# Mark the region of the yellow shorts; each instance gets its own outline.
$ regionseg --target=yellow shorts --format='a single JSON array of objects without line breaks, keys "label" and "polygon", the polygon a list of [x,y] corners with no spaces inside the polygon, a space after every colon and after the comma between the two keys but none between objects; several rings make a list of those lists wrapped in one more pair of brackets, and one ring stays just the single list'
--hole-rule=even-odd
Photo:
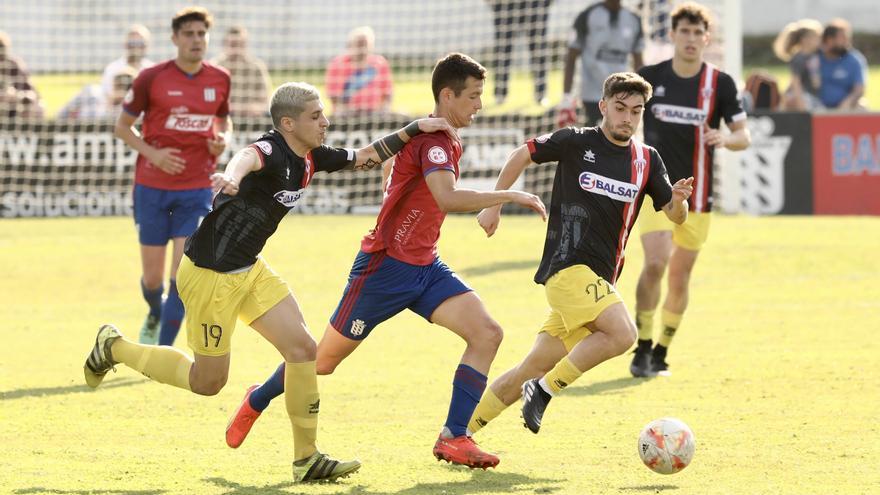
[{"label": "yellow shorts", "polygon": [[671,231],[673,235],[673,242],[683,248],[699,252],[707,240],[711,221],[711,214],[706,212],[700,213],[688,212],[688,217],[685,223],[681,225],[676,224],[668,219],[663,211],[654,211],[653,205],[650,200],[645,200],[639,214],[639,228],[641,234],[662,231]]},{"label": "yellow shorts", "polygon": [[575,265],[556,272],[545,284],[546,297],[551,309],[546,321],[538,333],[544,332],[563,341],[565,348],[569,351],[591,332],[586,325],[596,319],[607,308],[616,303],[623,302],[615,288],[585,265]]},{"label": "yellow shorts", "polygon": [[238,318],[248,325],[268,311],[290,293],[289,287],[261,258],[247,271],[239,273],[222,273],[195,266],[187,256],[183,256],[177,275],[177,287],[186,312],[186,324],[189,347],[197,354],[211,356],[221,356],[230,353],[231,338]]}]

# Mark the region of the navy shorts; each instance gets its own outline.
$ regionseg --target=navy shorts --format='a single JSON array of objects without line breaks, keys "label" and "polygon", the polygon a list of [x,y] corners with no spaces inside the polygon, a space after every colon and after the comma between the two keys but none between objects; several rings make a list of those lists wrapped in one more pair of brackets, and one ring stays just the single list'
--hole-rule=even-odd
[{"label": "navy shorts", "polygon": [[429,265],[422,266],[409,264],[387,256],[385,252],[365,253],[360,251],[355,259],[343,296],[330,321],[331,325],[344,336],[356,340],[365,339],[374,327],[405,309],[409,309],[429,321],[434,310],[446,300],[456,295],[472,291],[448,266],[437,258]]},{"label": "navy shorts", "polygon": [[191,235],[211,209],[212,193],[211,188],[206,188],[182,190],[168,190],[158,189],[136,184],[134,190],[134,218],[138,233],[140,244],[154,246],[163,246],[167,244],[168,240],[177,237],[187,237]]}]

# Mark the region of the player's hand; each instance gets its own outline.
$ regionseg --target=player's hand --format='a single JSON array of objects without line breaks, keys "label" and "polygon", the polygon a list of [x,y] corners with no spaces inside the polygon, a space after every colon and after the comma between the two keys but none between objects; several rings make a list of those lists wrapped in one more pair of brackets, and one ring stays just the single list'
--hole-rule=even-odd
[{"label": "player's hand", "polygon": [[231,175],[224,172],[218,172],[211,175],[212,189],[214,193],[222,191],[225,194],[234,196],[238,193],[239,189],[238,183]]},{"label": "player's hand", "polygon": [[495,207],[484,208],[477,216],[478,225],[486,232],[487,237],[491,237],[495,232],[499,226],[501,213],[501,206],[493,206]]},{"label": "player's hand", "polygon": [[686,179],[681,179],[673,185],[672,196],[674,201],[685,201],[690,198],[693,191],[693,187],[692,185],[694,178],[690,177]]},{"label": "player's hand", "polygon": [[532,194],[520,191],[508,191],[514,194],[512,202],[530,209],[540,214],[543,220],[546,221],[547,215],[545,206],[541,199],[537,196]]},{"label": "player's hand", "polygon": [[557,128],[562,128],[577,124],[577,101],[572,94],[563,95],[562,100],[556,109],[556,120]]},{"label": "player's hand", "polygon": [[216,138],[210,138],[206,141],[209,152],[214,156],[218,156],[224,152],[226,145],[226,141],[223,135],[219,134]]},{"label": "player's hand", "polygon": [[707,147],[724,147],[724,135],[717,129],[711,129],[708,125],[704,123],[703,126],[703,136]]},{"label": "player's hand", "polygon": [[185,160],[179,156],[180,150],[175,148],[164,148],[160,149],[156,149],[151,155],[147,157],[152,164],[164,172],[170,175],[176,175],[181,173],[185,168]]},{"label": "player's hand", "polygon": [[441,131],[446,133],[453,141],[458,142],[461,146],[461,141],[457,131],[445,118],[423,118],[416,121],[419,125],[419,129],[424,133],[431,133]]}]

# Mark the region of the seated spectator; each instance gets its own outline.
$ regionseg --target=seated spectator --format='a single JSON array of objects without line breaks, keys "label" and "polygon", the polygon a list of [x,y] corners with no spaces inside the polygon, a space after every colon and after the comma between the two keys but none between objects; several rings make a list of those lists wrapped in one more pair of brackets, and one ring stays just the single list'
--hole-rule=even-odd
[{"label": "seated spectator", "polygon": [[105,93],[100,84],[92,84],[87,86],[59,111],[56,118],[60,120],[98,120],[118,117],[125,96],[131,87],[134,79],[137,75],[137,70],[125,65],[112,79],[112,89],[109,95]]},{"label": "seated spectator", "polygon": [[125,55],[113,61],[106,66],[102,74],[101,85],[105,97],[110,97],[113,91],[113,80],[115,75],[120,73],[124,67],[130,67],[138,72],[155,64],[145,56],[149,47],[151,35],[149,30],[143,25],[135,24],[130,27],[126,36],[125,49]]},{"label": "seated spectator", "polygon": [[43,107],[38,93],[30,81],[28,72],[23,62],[11,53],[11,38],[4,32],[0,30],[0,119],[4,120],[13,118],[40,119],[43,115]]},{"label": "seated spectator", "polygon": [[865,55],[853,46],[852,26],[848,21],[842,18],[834,18],[829,21],[827,25],[840,27],[845,33],[847,41],[847,45],[851,53],[856,57],[863,69],[863,79],[866,83],[869,79],[868,74],[868,63]]},{"label": "seated spectator", "polygon": [[821,84],[819,90],[820,100],[825,108],[836,110],[847,110],[864,109],[859,105],[865,89],[864,71],[858,59],[849,49],[849,44],[845,30],[838,26],[830,25],[825,27],[822,37],[822,48],[820,52],[820,64]]},{"label": "seated spectator", "polygon": [[819,98],[819,88],[821,84],[819,53],[819,47],[821,42],[822,26],[819,21],[811,19],[804,19],[789,24],[780,32],[775,41],[773,47],[776,56],[789,64],[791,79],[790,84],[782,99],[782,109],[786,110],[807,111],[822,107]]},{"label": "seated spectator", "polygon": [[328,66],[326,74],[326,93],[333,104],[334,113],[338,115],[343,114],[375,112],[389,112],[392,94],[392,78],[390,68],[386,59],[380,55],[372,53],[374,46],[374,33],[371,27],[359,27],[349,32],[347,53],[339,55],[332,59]]},{"label": "seated spectator", "polygon": [[248,32],[243,26],[233,26],[228,30],[224,39],[223,54],[212,62],[227,69],[231,77],[231,88],[229,101],[230,115],[235,116],[256,116],[265,115],[267,110],[272,86],[266,65],[261,59],[251,56],[247,48]]}]

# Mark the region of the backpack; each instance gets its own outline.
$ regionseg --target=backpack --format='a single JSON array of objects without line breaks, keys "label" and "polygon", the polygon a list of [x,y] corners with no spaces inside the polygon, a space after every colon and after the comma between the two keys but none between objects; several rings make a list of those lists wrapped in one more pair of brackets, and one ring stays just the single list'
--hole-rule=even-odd
[{"label": "backpack", "polygon": [[746,81],[745,92],[748,94],[752,109],[778,110],[780,102],[780,95],[776,79],[771,75],[764,71],[751,72]]}]

